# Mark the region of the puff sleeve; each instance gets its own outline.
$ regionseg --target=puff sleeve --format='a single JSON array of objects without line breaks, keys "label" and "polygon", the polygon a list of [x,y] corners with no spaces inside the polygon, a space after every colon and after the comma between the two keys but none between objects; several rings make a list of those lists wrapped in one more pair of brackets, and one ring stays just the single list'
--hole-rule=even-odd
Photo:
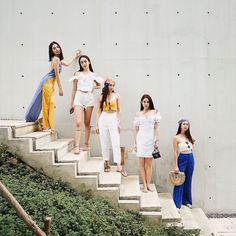
[{"label": "puff sleeve", "polygon": [[158,111],[156,111],[155,118],[154,118],[156,123],[159,123],[160,122],[162,118],[160,112]]}]

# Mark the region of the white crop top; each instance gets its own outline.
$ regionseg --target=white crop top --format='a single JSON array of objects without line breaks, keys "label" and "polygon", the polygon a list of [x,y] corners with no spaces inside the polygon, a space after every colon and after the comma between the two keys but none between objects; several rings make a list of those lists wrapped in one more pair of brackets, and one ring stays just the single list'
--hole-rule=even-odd
[{"label": "white crop top", "polygon": [[180,142],[178,145],[179,152],[188,151],[192,151],[193,147],[192,143],[188,141],[182,141],[184,142]]},{"label": "white crop top", "polygon": [[84,75],[86,74],[81,73],[77,76],[73,76],[70,80],[71,81],[76,80],[78,81],[77,90],[79,91],[88,92],[92,92],[95,80],[98,83],[102,83],[103,81],[104,80],[100,77],[95,75],[94,73],[90,72],[91,73]]}]

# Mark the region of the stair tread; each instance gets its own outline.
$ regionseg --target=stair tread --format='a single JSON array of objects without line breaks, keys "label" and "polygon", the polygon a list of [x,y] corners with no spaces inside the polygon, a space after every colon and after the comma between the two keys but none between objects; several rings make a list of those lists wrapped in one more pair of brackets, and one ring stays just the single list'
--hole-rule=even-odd
[{"label": "stair tread", "polygon": [[70,151],[72,152],[69,152],[65,155],[59,158],[61,159],[57,160],[60,162],[74,162],[79,161],[82,157],[83,159],[83,155],[87,155],[87,152],[83,151],[79,153],[81,154],[74,154],[74,150]]},{"label": "stair tread", "polygon": [[50,142],[41,146],[38,148],[36,149],[41,150],[52,150],[59,149],[67,145],[73,141],[73,139],[58,139],[58,140]]},{"label": "stair tread", "polygon": [[191,209],[185,206],[182,206],[180,210],[180,216],[181,216],[184,227],[184,229],[189,230],[199,230],[200,232],[200,228],[191,211]]},{"label": "stair tread", "polygon": [[163,221],[168,222],[180,222],[181,220],[180,214],[179,214],[177,209],[173,201],[172,196],[170,193],[159,193],[160,202],[162,207],[162,217]]},{"label": "stair tread", "polygon": [[132,176],[129,176],[122,178],[122,181],[120,187],[120,199],[124,200],[125,199],[134,199],[139,200],[140,198],[140,193],[139,180],[139,176],[135,175],[130,175]]},{"label": "stair tread", "polygon": [[99,186],[105,186],[103,185],[114,186],[120,186],[121,182],[121,174],[117,172],[116,171],[116,167],[111,166],[111,171],[109,172],[104,172],[100,173],[99,178]]},{"label": "stair tread", "polygon": [[30,125],[35,124],[35,122],[27,122],[24,120],[0,120],[0,127],[22,127]]},{"label": "stair tread", "polygon": [[50,131],[43,132],[41,131],[38,131],[30,133],[27,134],[15,136],[18,138],[39,138],[44,137],[48,135],[50,135]]},{"label": "stair tread", "polygon": [[140,215],[141,214],[145,216],[160,216],[161,218],[161,212],[153,211],[140,211]]},{"label": "stair tread", "polygon": [[193,208],[192,211],[191,211],[194,217],[201,229],[200,235],[211,235],[211,233],[214,233],[214,230],[211,229],[210,223],[207,217],[201,208]]},{"label": "stair tread", "polygon": [[96,160],[87,160],[87,161],[83,166],[79,172],[80,175],[85,174],[97,174],[101,172],[103,165],[103,160],[98,160],[94,159]]},{"label": "stair tread", "polygon": [[[161,205],[160,200],[159,198],[154,184],[151,184],[151,188],[155,190],[152,192],[145,193],[141,191],[140,192],[140,207],[141,211],[161,211]],[[140,187],[141,189],[141,184]]]}]

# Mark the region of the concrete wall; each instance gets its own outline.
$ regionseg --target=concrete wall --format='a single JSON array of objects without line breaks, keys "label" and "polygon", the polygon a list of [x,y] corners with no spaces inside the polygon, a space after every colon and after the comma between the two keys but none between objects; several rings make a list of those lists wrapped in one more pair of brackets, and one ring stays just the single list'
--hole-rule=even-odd
[{"label": "concrete wall", "polygon": [[[121,142],[129,152],[132,148],[133,142],[133,118],[139,107],[139,100],[143,93],[149,93],[153,98],[155,105],[161,112],[163,119],[161,123],[161,150],[164,157],[156,163],[156,183],[170,191],[172,187],[168,181],[168,174],[173,165],[172,144],[172,138],[176,131],[178,118],[187,117],[191,122],[192,133],[198,140],[195,150],[196,165],[193,180],[193,193],[194,205],[202,207],[206,212],[236,212],[236,206],[233,201],[236,197],[235,185],[236,179],[235,169],[236,163],[235,154],[236,150],[235,125],[236,77],[236,43],[236,0],[230,0],[116,0],[88,0],[84,1],[74,0],[67,1],[57,0],[20,0],[0,0],[0,50],[1,54],[0,87],[1,100],[0,111],[0,118],[6,118],[23,119],[27,107],[41,78],[48,70],[48,44],[55,39],[61,44],[66,59],[78,48],[91,57],[92,63],[96,72],[102,76],[111,76],[117,81],[116,89],[121,95],[123,108]],[[68,80],[78,68],[76,62],[72,67],[63,69],[61,77],[65,95],[56,99],[56,127],[62,137],[73,137],[73,118],[68,111],[70,97],[71,85]],[[100,153],[98,136],[92,135],[91,142],[93,156]],[[95,112],[92,123],[94,125]]]}]

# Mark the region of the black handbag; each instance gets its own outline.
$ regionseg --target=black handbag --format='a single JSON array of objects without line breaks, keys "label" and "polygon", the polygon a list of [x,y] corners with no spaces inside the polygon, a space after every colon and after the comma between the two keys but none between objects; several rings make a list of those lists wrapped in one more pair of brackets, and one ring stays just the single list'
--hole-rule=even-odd
[{"label": "black handbag", "polygon": [[156,159],[161,157],[160,151],[159,150],[157,146],[155,149],[154,147],[154,151],[152,153],[153,158]]}]

